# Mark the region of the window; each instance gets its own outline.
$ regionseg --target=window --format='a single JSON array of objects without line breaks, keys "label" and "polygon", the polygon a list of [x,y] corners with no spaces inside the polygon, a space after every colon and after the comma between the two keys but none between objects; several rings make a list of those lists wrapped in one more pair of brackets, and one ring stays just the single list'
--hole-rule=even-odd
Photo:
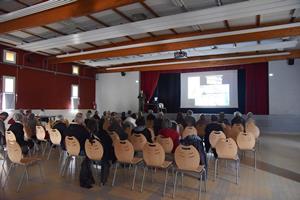
[{"label": "window", "polygon": [[72,66],[72,74],[77,75],[79,75],[79,67],[77,66]]},{"label": "window", "polygon": [[8,110],[15,109],[15,77],[5,76],[3,78],[3,91],[2,102],[2,106],[3,110]]},{"label": "window", "polygon": [[16,52],[11,51],[7,50],[4,50],[3,53],[3,61],[7,63],[11,63],[16,64]]},{"label": "window", "polygon": [[78,109],[79,101],[79,89],[78,85],[72,85],[71,90],[71,108],[74,109]]}]

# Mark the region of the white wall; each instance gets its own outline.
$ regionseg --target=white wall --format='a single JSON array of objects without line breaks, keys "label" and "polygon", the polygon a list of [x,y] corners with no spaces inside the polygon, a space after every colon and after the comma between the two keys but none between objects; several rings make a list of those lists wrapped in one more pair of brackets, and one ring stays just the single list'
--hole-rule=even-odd
[{"label": "white wall", "polygon": [[300,115],[300,59],[295,59],[294,65],[288,65],[286,60],[275,61],[269,62],[269,74],[273,74],[273,76],[269,76],[269,108],[270,114],[283,115]]},{"label": "white wall", "polygon": [[137,97],[139,92],[139,72],[126,72],[126,76],[121,76],[121,73],[111,73],[97,74],[96,87],[96,96],[97,110],[101,112],[108,110],[117,112],[121,112],[130,110],[134,112],[138,112],[138,101]]}]

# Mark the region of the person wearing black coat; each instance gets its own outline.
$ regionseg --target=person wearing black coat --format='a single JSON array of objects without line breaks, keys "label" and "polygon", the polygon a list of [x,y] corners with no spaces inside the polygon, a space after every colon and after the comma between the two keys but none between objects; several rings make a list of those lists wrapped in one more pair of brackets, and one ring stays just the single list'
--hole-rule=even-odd
[{"label": "person wearing black coat", "polygon": [[[219,121],[218,120],[217,116],[213,115],[211,117],[211,123],[208,124],[205,129],[205,133],[204,140],[206,152],[210,152],[209,151],[211,147],[211,145],[209,141],[209,136],[212,131],[223,131],[223,128],[221,124],[217,122]],[[216,154],[215,155],[216,157]]]},{"label": "person wearing black coat", "polygon": [[25,134],[23,129],[24,127],[22,123],[23,121],[23,115],[19,113],[15,113],[13,117],[14,121],[14,123],[9,127],[8,131],[12,131],[14,134],[16,138],[17,143],[20,145],[21,149],[23,154],[27,154],[29,150],[28,146],[29,144],[28,142],[24,140],[24,138]]},{"label": "person wearing black coat", "polygon": [[80,145],[80,154],[83,155],[84,155],[85,143],[86,139],[88,139],[90,138],[90,134],[86,127],[85,128],[84,123],[83,114],[81,113],[77,113],[75,117],[75,118],[74,122],[70,123],[69,127],[65,130],[66,137],[67,136],[73,136],[79,141]]},{"label": "person wearing black coat", "polygon": [[57,129],[60,132],[61,136],[61,146],[63,150],[67,150],[65,148],[65,139],[67,126],[65,122],[64,121],[64,117],[61,115],[59,115],[57,116],[58,120],[54,122],[53,127],[53,129]]},{"label": "person wearing black coat", "polygon": [[147,140],[147,142],[152,143],[153,143],[151,135],[151,132],[146,128],[145,123],[145,119],[143,118],[138,118],[136,122],[137,127],[135,127],[132,131],[133,134],[143,134]]}]

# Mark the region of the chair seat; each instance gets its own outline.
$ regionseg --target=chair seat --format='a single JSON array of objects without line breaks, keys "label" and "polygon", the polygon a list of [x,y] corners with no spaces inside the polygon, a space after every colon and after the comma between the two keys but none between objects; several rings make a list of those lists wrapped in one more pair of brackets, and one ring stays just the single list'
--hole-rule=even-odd
[{"label": "chair seat", "polygon": [[137,164],[143,160],[144,159],[140,158],[134,157],[132,161],[131,160],[130,164]]},{"label": "chair seat", "polygon": [[43,159],[36,157],[26,157],[24,158],[23,158],[20,160],[20,164],[25,165],[32,164],[36,162],[40,161]]},{"label": "chair seat", "polygon": [[239,159],[238,155],[234,156],[236,157],[229,157],[223,156],[225,157],[219,157],[218,155],[218,159],[224,159],[231,160],[235,160],[235,161]]},{"label": "chair seat", "polygon": [[253,149],[242,148],[239,148],[239,150],[244,151],[255,151],[254,147]]},{"label": "chair seat", "polygon": [[178,168],[179,171],[194,172],[195,172],[199,173],[203,171],[205,167],[204,165],[199,165],[196,169],[192,170],[184,169],[180,169]]},{"label": "chair seat", "polygon": [[160,168],[165,169],[169,167],[172,163],[172,161],[164,161],[164,162],[161,166],[147,165],[147,166],[156,168]]}]

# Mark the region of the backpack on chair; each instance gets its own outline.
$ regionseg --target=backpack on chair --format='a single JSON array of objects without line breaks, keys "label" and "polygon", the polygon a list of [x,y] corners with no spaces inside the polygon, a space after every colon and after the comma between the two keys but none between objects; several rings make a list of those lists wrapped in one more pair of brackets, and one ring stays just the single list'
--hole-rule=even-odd
[{"label": "backpack on chair", "polygon": [[91,160],[90,160],[87,158],[85,158],[81,164],[80,175],[80,186],[86,188],[92,188],[92,184],[95,184],[95,181],[92,174],[91,165]]}]

